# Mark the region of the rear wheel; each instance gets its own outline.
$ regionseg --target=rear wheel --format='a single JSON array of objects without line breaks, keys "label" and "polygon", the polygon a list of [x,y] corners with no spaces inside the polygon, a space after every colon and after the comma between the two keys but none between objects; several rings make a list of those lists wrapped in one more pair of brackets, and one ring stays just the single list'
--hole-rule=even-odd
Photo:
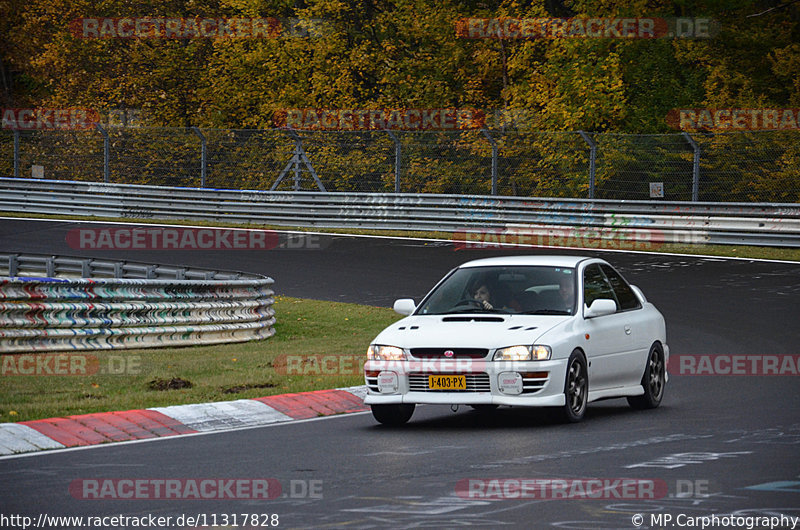
[{"label": "rear wheel", "polygon": [[405,424],[411,417],[415,409],[415,404],[377,404],[371,406],[372,413],[375,419],[382,424],[387,425],[392,425],[396,426]]},{"label": "rear wheel", "polygon": [[631,407],[637,409],[650,409],[657,408],[662,400],[666,383],[664,356],[661,348],[658,344],[654,344],[651,348],[641,384],[645,391],[644,395],[627,397],[627,401]]},{"label": "rear wheel", "polygon": [[565,405],[558,409],[558,415],[561,420],[568,423],[580,422],[583,418],[586,410],[588,399],[588,374],[585,360],[582,354],[576,350],[571,355],[568,361],[564,389],[565,401]]}]

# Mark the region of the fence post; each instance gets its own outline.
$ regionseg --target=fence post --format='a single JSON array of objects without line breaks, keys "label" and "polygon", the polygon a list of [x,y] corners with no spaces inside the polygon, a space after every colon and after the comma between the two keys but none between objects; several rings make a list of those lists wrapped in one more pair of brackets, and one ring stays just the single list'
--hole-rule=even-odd
[{"label": "fence post", "polygon": [[14,177],[19,179],[20,167],[20,156],[19,152],[20,144],[19,140],[20,136],[20,133],[18,129],[13,129],[13,157]]},{"label": "fence post", "polygon": [[110,143],[108,134],[106,130],[97,122],[96,129],[103,135],[104,141],[104,182],[107,183],[110,181]]},{"label": "fence post", "polygon": [[491,188],[491,195],[498,195],[498,149],[496,141],[492,137],[487,129],[480,129],[489,142],[492,148],[492,162],[491,173],[492,177]]},{"label": "fence post", "polygon": [[193,132],[197,135],[201,142],[201,188],[206,188],[207,164],[207,144],[206,139],[198,127],[192,127]]},{"label": "fence post", "polygon": [[286,131],[295,144],[294,154],[271,187],[270,191],[276,190],[289,171],[293,169],[294,175],[294,191],[300,191],[301,171],[300,163],[304,165],[311,175],[316,183],[320,191],[325,192],[327,191],[318,176],[304,150],[301,137],[291,128]]},{"label": "fence post", "polygon": [[581,130],[578,131],[578,132],[590,148],[589,173],[589,199],[595,199],[595,188],[596,166],[596,144],[592,138],[588,134]]},{"label": "fence post", "polygon": [[699,180],[700,164],[699,166],[701,152],[699,146],[688,133],[684,132],[682,134],[693,149],[694,153],[693,158],[693,169],[692,192],[692,202],[698,202],[699,198]]},{"label": "fence post", "polygon": [[401,145],[399,140],[389,129],[385,129],[385,131],[393,141],[395,145],[395,166],[394,170],[395,176],[395,193],[400,193],[401,175],[400,177],[401,167]]}]

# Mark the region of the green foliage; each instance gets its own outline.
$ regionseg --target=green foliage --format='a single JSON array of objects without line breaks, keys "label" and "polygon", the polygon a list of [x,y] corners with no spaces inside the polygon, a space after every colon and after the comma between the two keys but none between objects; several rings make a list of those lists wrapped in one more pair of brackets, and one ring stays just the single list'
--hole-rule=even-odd
[{"label": "green foliage", "polygon": [[[308,0],[304,2],[285,0],[0,0],[0,9],[9,15],[0,20],[0,82],[7,107],[86,107],[105,113],[113,109],[137,109],[145,126],[220,129],[268,129],[275,125],[276,113],[286,109],[365,109],[468,108],[525,112],[530,117],[514,141],[503,140],[504,189],[514,193],[581,194],[587,189],[584,148],[578,141],[572,161],[550,149],[561,140],[536,136],[531,130],[654,134],[674,132],[664,118],[672,108],[800,108],[800,81],[796,75],[800,62],[800,4],[789,2],[730,0],[533,0],[458,1],[454,0]],[[595,17],[703,17],[715,20],[718,31],[713,38],[624,39],[606,38],[466,39],[456,35],[456,20],[470,18]],[[70,22],[81,17],[127,17],[273,17],[280,20],[281,32],[273,38],[159,39],[83,39],[70,32]],[[406,191],[480,190],[487,186],[486,141],[469,133],[447,145],[433,133],[424,139],[406,137]],[[376,135],[333,134],[308,142],[326,186],[339,190],[392,191],[392,144],[386,138],[375,144]],[[291,142],[232,133],[231,153],[215,152],[219,172],[224,160],[256,172],[248,178],[262,188],[270,184],[291,155]],[[741,194],[758,192],[798,200],[780,186],[796,177],[795,148],[780,155],[768,176],[748,177],[749,168],[724,169],[739,178]],[[179,168],[196,167],[197,161],[184,149],[165,139],[143,151],[177,152]],[[142,155],[144,171],[131,181],[156,183],[154,163]],[[652,172],[631,167],[618,169],[640,180]],[[688,156],[681,152],[673,162],[684,168]],[[195,147],[190,133],[176,142]],[[118,144],[130,151],[145,145],[128,142]],[[232,169],[225,182],[241,180]],[[613,180],[611,172],[598,177]]]}]

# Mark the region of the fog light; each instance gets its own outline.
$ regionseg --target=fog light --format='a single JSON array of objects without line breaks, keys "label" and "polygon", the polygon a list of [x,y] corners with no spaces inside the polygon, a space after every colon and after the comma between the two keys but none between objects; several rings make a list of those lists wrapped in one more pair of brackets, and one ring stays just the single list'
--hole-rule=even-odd
[{"label": "fog light", "polygon": [[378,376],[378,388],[380,393],[396,393],[398,389],[398,377],[397,373],[389,371],[382,371]]},{"label": "fog light", "polygon": [[517,395],[521,394],[523,389],[523,382],[522,375],[517,372],[503,372],[498,375],[498,388],[503,394]]}]

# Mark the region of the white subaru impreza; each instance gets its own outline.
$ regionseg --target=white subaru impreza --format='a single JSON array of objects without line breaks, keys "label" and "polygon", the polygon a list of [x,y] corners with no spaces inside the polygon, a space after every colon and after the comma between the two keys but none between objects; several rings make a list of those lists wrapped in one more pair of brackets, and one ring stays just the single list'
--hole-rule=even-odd
[{"label": "white subaru impreza", "polygon": [[417,306],[412,299],[396,300],[394,310],[408,316],[383,330],[369,346],[364,370],[368,393],[365,400],[378,422],[395,426],[409,421],[417,404],[467,405],[487,411],[502,405],[513,406],[553,407],[565,422],[581,421],[589,401],[625,397],[633,408],[656,408],[661,402],[667,380],[666,366],[669,354],[664,318],[636,286],[630,285],[610,264],[601,259],[576,256],[515,256],[470,261],[449,272]]}]

